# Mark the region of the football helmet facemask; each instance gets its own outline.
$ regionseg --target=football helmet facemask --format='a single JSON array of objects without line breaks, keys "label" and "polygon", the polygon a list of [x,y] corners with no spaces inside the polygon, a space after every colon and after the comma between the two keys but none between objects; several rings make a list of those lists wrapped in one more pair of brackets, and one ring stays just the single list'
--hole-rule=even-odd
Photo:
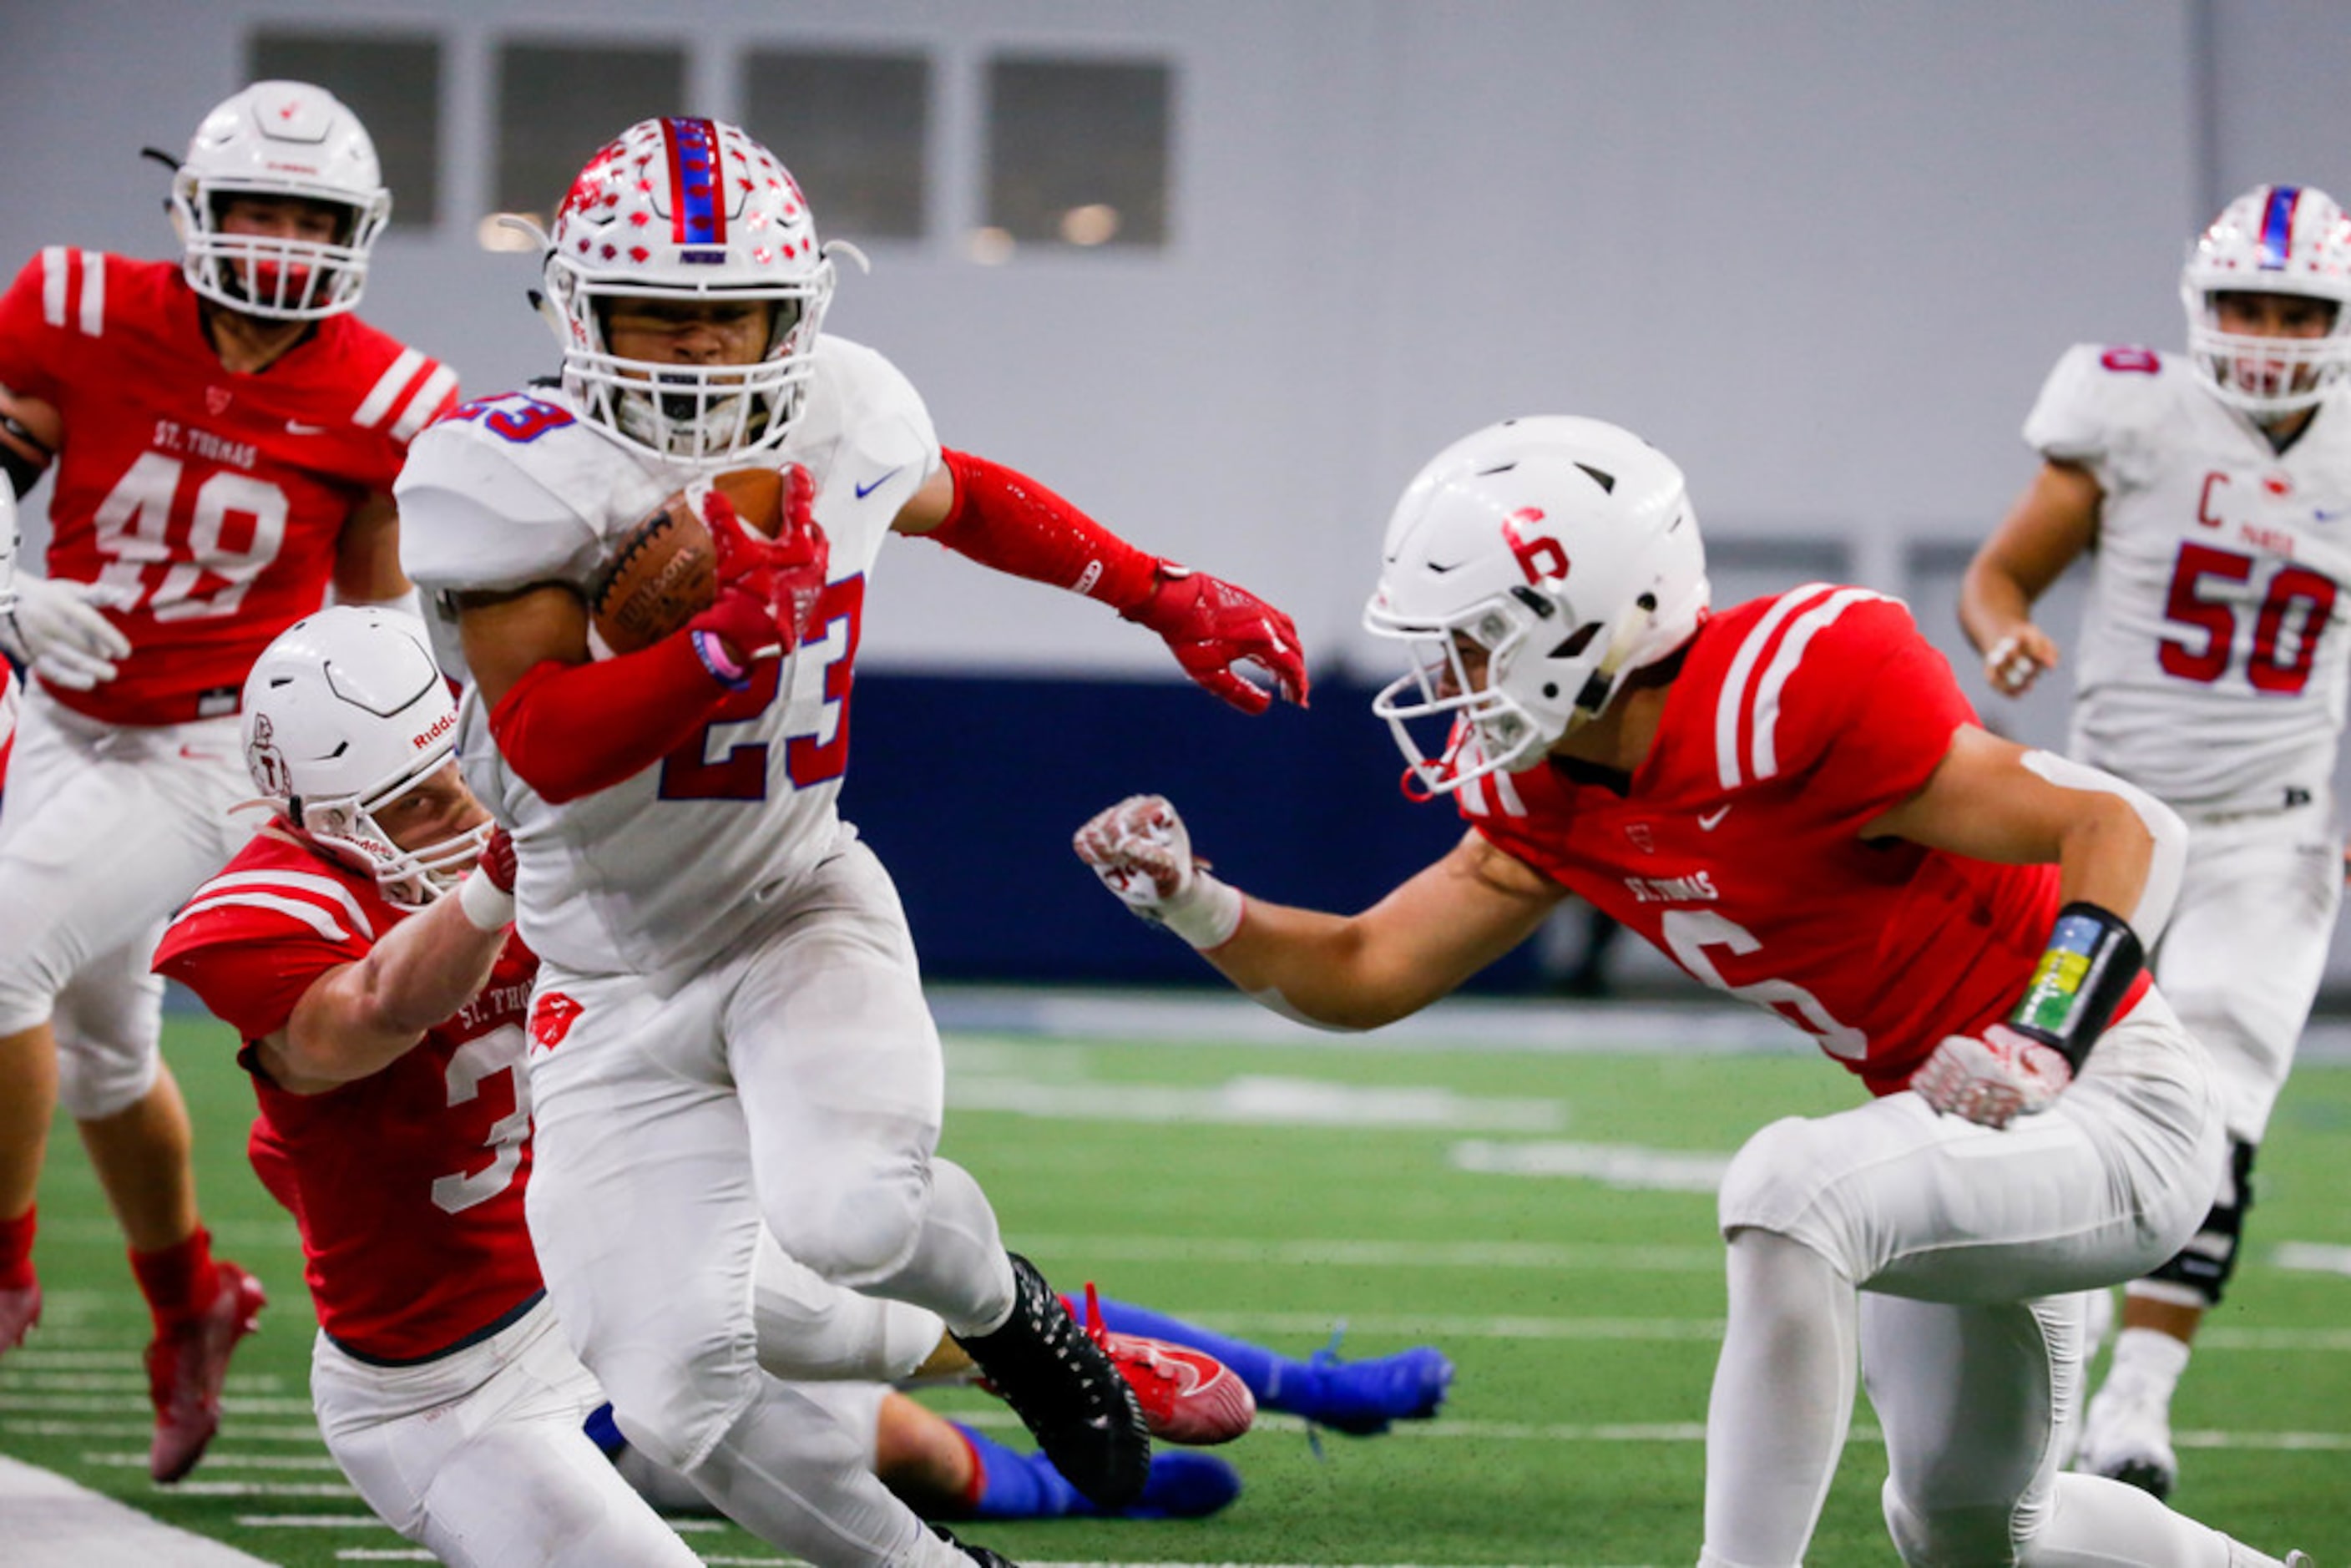
[{"label": "football helmet facemask", "polygon": [[[596,154],[580,173],[556,216],[543,263],[545,298],[563,350],[563,382],[590,416],[633,449],[668,462],[707,465],[780,444],[813,374],[815,347],[836,276],[796,181],[768,150],[734,125],[710,120],[673,118],[640,121]],[[766,351],[751,364],[696,365],[621,358],[610,350],[607,325],[611,305],[621,299],[671,301],[747,300],[767,302],[771,312]]]},{"label": "football helmet facemask", "polygon": [[[1458,442],[1432,460],[1408,486],[1388,522],[1381,580],[1364,614],[1367,631],[1407,643],[1415,667],[1375,696],[1374,711],[1386,720],[1409,766],[1406,781],[1439,794],[1491,773],[1531,767],[1558,739],[1604,712],[1628,674],[1670,655],[1693,635],[1709,602],[1703,549],[1679,468],[1632,433],[1594,419],[1552,415],[1506,421]],[[1434,755],[1416,739],[1413,726],[1434,718],[1448,726]]]},{"label": "football helmet facemask", "polygon": [[[349,311],[359,303],[373,244],[389,218],[392,204],[369,133],[350,109],[321,88],[274,79],[251,85],[215,108],[200,124],[172,180],[170,207],[183,246],[183,275],[198,294],[229,308],[269,319],[317,319]],[[323,203],[340,214],[331,241],[222,232],[226,204],[238,196]]]},{"label": "football helmet facemask", "polygon": [[[2225,403],[2262,420],[2312,408],[2351,372],[2351,220],[2330,196],[2314,188],[2265,184],[2235,199],[2190,246],[2180,285],[2191,363],[2212,392]],[[2324,337],[2289,338],[2225,332],[2219,324],[2218,296],[2230,293],[2280,294],[2308,297],[2332,304],[2333,322]]]},{"label": "football helmet facemask", "polygon": [[256,788],[276,808],[286,827],[329,855],[372,876],[391,903],[412,907],[426,904],[457,883],[475,862],[492,829],[486,815],[479,826],[413,850],[402,848],[377,822],[373,813],[415,789],[449,763],[455,750],[457,708],[426,646],[423,627],[411,617],[381,609],[344,605],[322,610],[289,626],[257,659],[244,686],[242,729],[247,766]]}]

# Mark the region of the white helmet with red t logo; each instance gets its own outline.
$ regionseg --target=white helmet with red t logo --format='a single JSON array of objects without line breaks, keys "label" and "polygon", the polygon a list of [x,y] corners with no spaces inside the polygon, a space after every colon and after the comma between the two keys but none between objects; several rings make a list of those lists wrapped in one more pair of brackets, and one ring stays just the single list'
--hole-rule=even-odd
[{"label": "white helmet with red t logo", "polygon": [[376,607],[329,607],[294,623],[259,655],[244,686],[242,728],[246,761],[256,789],[276,806],[285,825],[328,854],[373,876],[390,901],[411,907],[427,904],[461,880],[490,835],[490,822],[414,850],[403,849],[380,826],[373,814],[412,790],[450,762],[456,745],[456,707],[447,685],[427,647],[423,625],[413,617]]},{"label": "white helmet with red t logo", "polygon": [[[1439,793],[1490,773],[1531,767],[1562,737],[1604,711],[1626,674],[1671,654],[1693,635],[1709,601],[1703,549],[1679,468],[1634,434],[1600,421],[1571,415],[1507,420],[1454,444],[1427,464],[1405,491],[1388,523],[1380,583],[1364,615],[1366,630],[1409,644],[1415,666],[1374,698],[1421,786]],[[1450,727],[1434,755],[1416,742],[1410,725],[1439,718]]]},{"label": "white helmet with red t logo", "polygon": [[[351,110],[325,89],[301,82],[273,80],[250,85],[212,110],[199,126],[173,178],[170,208],[183,247],[183,275],[198,294],[236,311],[274,319],[316,319],[351,310],[360,298],[372,245],[388,220],[392,205],[371,137]],[[330,241],[224,232],[220,225],[225,204],[239,196],[319,202],[335,213],[336,229]]]},{"label": "white helmet with red t logo", "polygon": [[[640,121],[598,152],[578,176],[557,215],[544,260],[545,294],[563,345],[563,381],[590,418],[641,452],[672,462],[707,463],[764,450],[781,443],[814,370],[814,350],[835,277],[799,185],[775,155],[735,125],[705,119],[672,118]],[[679,302],[755,301],[773,308],[764,355],[751,365],[692,365],[620,358],[610,350],[606,315],[615,299]]]}]

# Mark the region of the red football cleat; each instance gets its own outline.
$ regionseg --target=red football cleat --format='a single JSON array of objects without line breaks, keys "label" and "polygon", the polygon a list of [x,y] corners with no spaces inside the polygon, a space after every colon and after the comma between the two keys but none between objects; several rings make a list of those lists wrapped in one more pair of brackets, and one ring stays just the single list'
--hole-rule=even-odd
[{"label": "red football cleat", "polygon": [[257,1327],[256,1313],[266,1302],[261,1283],[236,1264],[217,1260],[218,1291],[205,1310],[152,1342],[145,1352],[151,1398],[158,1416],[150,1457],[151,1476],[159,1484],[174,1484],[194,1468],[219,1425],[221,1394],[230,1356],[237,1342]]},{"label": "red football cleat", "polygon": [[0,1289],[0,1352],[5,1352],[22,1343],[30,1329],[40,1320],[43,1298],[40,1285],[37,1281],[24,1287]]},{"label": "red football cleat", "polygon": [[1108,1333],[1102,1320],[1096,1290],[1092,1281],[1087,1284],[1085,1332],[1098,1343],[1135,1394],[1151,1437],[1184,1446],[1209,1446],[1230,1441],[1251,1428],[1257,1403],[1247,1385],[1220,1361],[1203,1352],[1161,1340]]}]

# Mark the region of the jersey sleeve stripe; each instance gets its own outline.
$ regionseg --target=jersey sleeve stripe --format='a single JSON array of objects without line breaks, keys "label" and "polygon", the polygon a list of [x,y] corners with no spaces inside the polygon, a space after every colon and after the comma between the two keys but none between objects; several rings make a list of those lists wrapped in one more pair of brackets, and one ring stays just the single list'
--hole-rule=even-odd
[{"label": "jersey sleeve stripe", "polygon": [[95,338],[102,334],[105,286],[105,256],[101,253],[83,250],[79,253],[81,265],[81,282],[78,328],[84,335]]},{"label": "jersey sleeve stripe", "polygon": [[362,428],[372,428],[382,422],[400,393],[428,359],[419,349],[405,348],[373,386],[352,416],[353,423]]},{"label": "jersey sleeve stripe", "polygon": [[352,940],[351,935],[324,909],[307,901],[256,891],[201,898],[186,906],[174,920],[174,925],[204,914],[225,908],[248,908],[266,910],[282,914],[302,922],[323,937],[339,943]]},{"label": "jersey sleeve stripe", "polygon": [[41,248],[43,319],[46,325],[55,328],[63,327],[66,321],[66,305],[69,283],[68,255],[67,247],[52,246]]},{"label": "jersey sleeve stripe", "polygon": [[1715,745],[1719,782],[1726,789],[1738,787],[1742,781],[1740,719],[1748,704],[1749,683],[1767,647],[1789,616],[1817,595],[1828,591],[1827,584],[1813,583],[1789,591],[1771,606],[1747,636],[1735,655],[1721,685],[1716,716]]},{"label": "jersey sleeve stripe", "polygon": [[1854,604],[1883,597],[1866,589],[1849,588],[1835,592],[1795,619],[1782,641],[1758,687],[1751,728],[1753,769],[1758,781],[1777,776],[1776,729],[1782,691],[1800,663],[1811,640]]},{"label": "jersey sleeve stripe", "polygon": [[456,372],[444,366],[436,366],[407,402],[390,431],[393,438],[405,444],[432,419],[454,391],[456,383]]},{"label": "jersey sleeve stripe", "polygon": [[275,889],[280,894],[308,894],[315,901],[329,901],[338,905],[359,933],[372,941],[377,935],[364,910],[346,886],[329,877],[290,869],[232,873],[214,878],[198,890],[195,898],[201,900],[243,889]]}]

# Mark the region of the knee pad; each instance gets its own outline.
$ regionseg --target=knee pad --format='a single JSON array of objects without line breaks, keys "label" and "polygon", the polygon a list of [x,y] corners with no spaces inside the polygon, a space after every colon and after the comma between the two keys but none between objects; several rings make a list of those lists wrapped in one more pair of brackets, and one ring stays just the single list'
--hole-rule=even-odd
[{"label": "knee pad", "polygon": [[2213,1205],[2197,1233],[2181,1250],[2148,1276],[2148,1281],[2170,1288],[2150,1291],[2148,1294],[2209,1309],[2219,1304],[2236,1265],[2244,1218],[2253,1201],[2250,1176],[2256,1150],[2252,1144],[2231,1140],[2228,1166]]},{"label": "knee pad", "polygon": [[1890,1476],[1880,1490],[1882,1512],[1901,1562],[1908,1568],[1937,1568],[1940,1565],[2012,1562],[2014,1550],[2010,1508],[1977,1505],[1930,1512],[1902,1498]]},{"label": "knee pad", "polygon": [[145,1096],[156,1082],[161,1071],[161,1053],[154,1037],[128,1040],[99,1040],[59,1030],[58,1040],[58,1101],[76,1121],[101,1121],[123,1112]]},{"label": "knee pad", "polygon": [[799,1183],[782,1203],[765,1205],[768,1227],[785,1251],[827,1281],[855,1289],[892,1278],[909,1262],[921,1242],[931,1194],[931,1177],[925,1162],[854,1160],[832,1164],[820,1176]]}]

